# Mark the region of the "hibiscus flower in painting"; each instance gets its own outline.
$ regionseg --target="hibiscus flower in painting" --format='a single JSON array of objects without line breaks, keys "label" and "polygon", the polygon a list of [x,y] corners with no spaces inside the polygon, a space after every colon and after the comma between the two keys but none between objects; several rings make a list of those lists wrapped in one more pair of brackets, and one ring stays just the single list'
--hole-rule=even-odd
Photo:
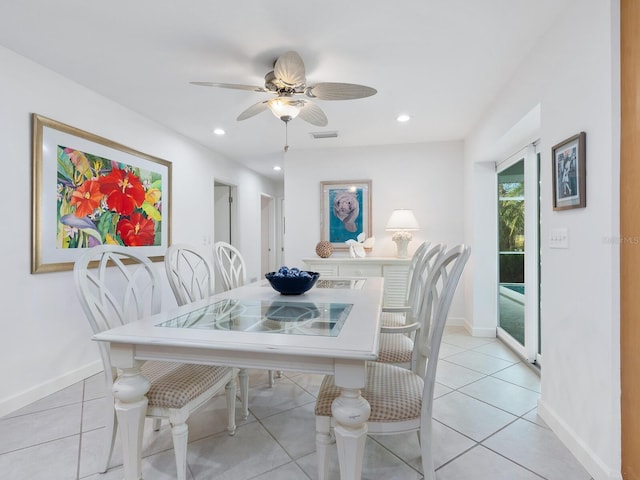
[{"label": "hibiscus flower in painting", "polygon": [[155,226],[153,220],[145,217],[139,213],[132,213],[129,218],[123,218],[118,222],[116,230],[118,234],[126,246],[144,246],[153,244],[155,233]]},{"label": "hibiscus flower in painting", "polygon": [[97,209],[99,208],[103,195],[100,189],[100,184],[96,181],[92,180],[88,180],[71,193],[71,198],[70,205],[76,207],[74,214],[78,217],[82,217],[90,215]]},{"label": "hibiscus flower in painting", "polygon": [[58,223],[56,241],[58,248],[89,248],[96,245],[105,244],[132,246],[159,246],[162,242],[163,216],[162,212],[163,194],[162,188],[163,182],[162,176],[157,172],[118,162],[72,148],[59,145],[56,195]]},{"label": "hibiscus flower in painting", "polygon": [[102,192],[107,195],[107,204],[110,209],[122,215],[129,215],[145,201],[145,190],[138,176],[128,171],[117,168],[115,168],[107,175],[99,178]]}]

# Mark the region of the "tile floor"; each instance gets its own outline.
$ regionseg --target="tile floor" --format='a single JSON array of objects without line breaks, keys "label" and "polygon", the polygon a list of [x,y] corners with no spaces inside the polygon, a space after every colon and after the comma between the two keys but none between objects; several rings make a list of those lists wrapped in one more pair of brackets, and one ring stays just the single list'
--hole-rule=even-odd
[{"label": "tile floor", "polygon": [[[438,480],[590,480],[590,476],[536,414],[536,404],[539,394],[539,377],[498,340],[471,337],[458,327],[449,327],[444,337],[437,377],[438,385],[434,407],[434,450]],[[322,376],[285,372],[272,389],[267,386],[266,371],[251,371],[250,417],[239,423],[236,435],[232,437],[225,434],[225,396],[217,397],[191,416],[189,423],[188,480],[282,480],[315,479],[314,399]],[[0,419],[0,477],[15,480],[110,480],[123,478],[119,440],[109,471],[104,474],[97,473],[102,424],[98,411],[103,398],[102,378],[98,374]],[[393,436],[370,436],[366,445],[363,479],[421,480],[420,452],[416,434]],[[175,479],[175,467],[169,426],[164,424],[159,432],[153,432],[149,423],[145,424],[143,474],[146,480]],[[333,452],[331,479],[338,479],[337,454]]]}]

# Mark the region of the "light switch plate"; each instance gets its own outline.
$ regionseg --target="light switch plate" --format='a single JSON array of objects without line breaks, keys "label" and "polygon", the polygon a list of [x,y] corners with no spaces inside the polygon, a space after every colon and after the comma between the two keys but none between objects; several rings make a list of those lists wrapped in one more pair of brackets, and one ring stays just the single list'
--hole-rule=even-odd
[{"label": "light switch plate", "polygon": [[549,240],[549,248],[569,249],[568,228],[556,228],[551,230]]}]

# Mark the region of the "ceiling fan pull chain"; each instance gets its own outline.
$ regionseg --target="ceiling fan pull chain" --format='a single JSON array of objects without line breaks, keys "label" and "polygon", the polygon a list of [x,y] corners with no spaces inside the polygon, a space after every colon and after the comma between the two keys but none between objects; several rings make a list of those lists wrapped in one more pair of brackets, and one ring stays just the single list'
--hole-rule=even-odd
[{"label": "ceiling fan pull chain", "polygon": [[285,125],[285,142],[284,151],[285,153],[288,152],[289,147],[288,142],[288,121],[284,121]]}]

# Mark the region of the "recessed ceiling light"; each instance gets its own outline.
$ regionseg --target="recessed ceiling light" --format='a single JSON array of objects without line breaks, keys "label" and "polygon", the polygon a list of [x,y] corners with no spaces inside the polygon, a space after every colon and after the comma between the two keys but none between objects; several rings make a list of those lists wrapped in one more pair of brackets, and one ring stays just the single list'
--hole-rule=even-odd
[{"label": "recessed ceiling light", "polygon": [[280,171],[282,168],[279,166],[277,165],[273,167],[273,170],[276,171]]},{"label": "recessed ceiling light", "polygon": [[410,116],[406,114],[402,114],[398,116],[397,119],[398,122],[406,122],[410,120]]},{"label": "recessed ceiling light", "polygon": [[219,135],[225,135],[226,133],[224,129],[220,128],[215,128],[213,132],[214,134]]}]

